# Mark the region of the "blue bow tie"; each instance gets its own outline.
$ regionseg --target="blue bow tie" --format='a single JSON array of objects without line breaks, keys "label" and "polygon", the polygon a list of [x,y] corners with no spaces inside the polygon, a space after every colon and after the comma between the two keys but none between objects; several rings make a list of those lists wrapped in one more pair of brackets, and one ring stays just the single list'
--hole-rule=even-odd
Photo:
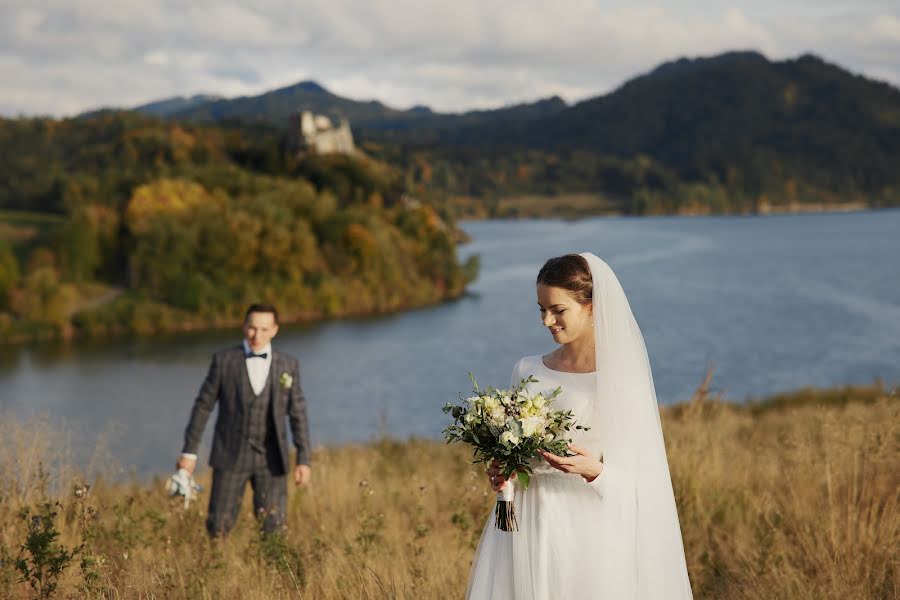
[{"label": "blue bow tie", "polygon": [[251,352],[247,354],[245,354],[245,358],[247,359],[254,358],[260,358],[265,359],[268,357],[268,353],[263,353],[255,354]]}]

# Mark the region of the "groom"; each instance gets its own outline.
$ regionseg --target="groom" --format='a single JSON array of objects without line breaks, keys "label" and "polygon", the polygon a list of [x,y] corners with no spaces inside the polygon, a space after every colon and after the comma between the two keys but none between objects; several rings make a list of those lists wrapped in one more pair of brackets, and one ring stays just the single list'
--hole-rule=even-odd
[{"label": "groom", "polygon": [[270,343],[278,331],[277,309],[269,304],[253,304],[247,310],[243,327],[243,344],[214,353],[206,378],[196,398],[186,430],[182,453],[175,466],[193,473],[197,462],[197,452],[206,423],[215,404],[219,406],[209,464],[214,469],[206,526],[211,537],[226,535],[236,522],[247,481],[252,485],[254,511],[267,533],[284,529],[287,491],[286,478],[289,468],[289,455],[285,422],[287,416],[297,454],[293,477],[296,485],[307,485],[311,476],[309,438],[305,399],[300,385],[299,366],[296,358],[273,350]]}]

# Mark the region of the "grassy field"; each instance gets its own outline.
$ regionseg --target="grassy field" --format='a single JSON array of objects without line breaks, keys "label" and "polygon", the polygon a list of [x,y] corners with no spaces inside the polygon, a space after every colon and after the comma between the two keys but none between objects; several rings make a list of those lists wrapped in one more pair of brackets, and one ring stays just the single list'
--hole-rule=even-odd
[{"label": "grassy field", "polygon": [[[210,544],[203,529],[205,499],[185,512],[178,500],[167,498],[159,480],[150,485],[87,481],[68,465],[60,436],[41,421],[18,425],[5,418],[0,424],[0,598],[26,598],[38,595],[22,578],[15,560],[39,557],[47,574],[57,558],[59,586],[53,598],[462,598],[470,561],[493,500],[482,472],[467,464],[464,450],[433,441],[377,441],[367,445],[319,449],[314,456],[314,484],[306,490],[290,490],[288,534],[264,539],[258,534],[247,497],[236,531],[223,543]],[[741,407],[702,397],[664,410],[663,421],[691,579],[696,598],[841,600],[900,597],[900,396],[897,391],[874,386],[787,394]],[[104,471],[101,459],[88,473]]]}]

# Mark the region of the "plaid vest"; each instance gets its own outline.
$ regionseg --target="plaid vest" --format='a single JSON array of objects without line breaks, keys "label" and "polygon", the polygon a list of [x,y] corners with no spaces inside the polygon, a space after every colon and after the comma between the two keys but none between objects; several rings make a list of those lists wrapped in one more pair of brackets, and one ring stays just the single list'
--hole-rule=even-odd
[{"label": "plaid vest", "polygon": [[271,368],[264,387],[258,395],[254,393],[248,377],[244,377],[244,398],[249,400],[245,406],[247,412],[244,421],[244,435],[250,449],[260,454],[265,454],[270,445],[277,447],[277,442],[271,415],[272,389],[272,370]]}]

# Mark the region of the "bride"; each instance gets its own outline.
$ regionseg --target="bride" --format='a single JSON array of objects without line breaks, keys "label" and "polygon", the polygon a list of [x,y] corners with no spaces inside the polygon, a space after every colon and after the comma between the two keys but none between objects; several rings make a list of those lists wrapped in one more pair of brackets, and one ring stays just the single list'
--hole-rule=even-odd
[{"label": "bride", "polygon": [[537,297],[543,324],[560,347],[546,355],[521,358],[512,371],[513,385],[532,374],[539,382],[529,384],[529,393],[549,392],[560,386],[563,392],[555,401],[555,410],[572,410],[579,424],[591,428],[587,431],[575,430],[569,458],[545,453],[531,462],[535,472],[527,489],[503,478],[496,463],[488,471],[493,491],[514,485],[514,502],[519,528],[515,533],[495,530],[493,516],[487,522],[472,566],[467,597],[474,600],[547,600],[554,599],[663,600],[692,598],[650,367],[644,341],[618,279],[605,262],[590,253],[549,259],[537,276]]}]

